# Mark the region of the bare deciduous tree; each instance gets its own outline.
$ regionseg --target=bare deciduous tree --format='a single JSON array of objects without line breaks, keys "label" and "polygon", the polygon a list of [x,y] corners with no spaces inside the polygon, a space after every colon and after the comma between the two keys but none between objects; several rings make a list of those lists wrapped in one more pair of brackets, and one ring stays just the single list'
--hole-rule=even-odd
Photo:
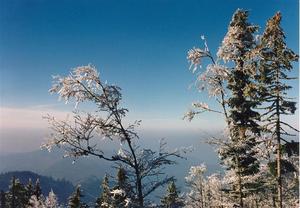
[{"label": "bare deciduous tree", "polygon": [[[61,121],[49,115],[45,117],[51,126],[52,132],[48,141],[42,146],[50,151],[53,146],[61,147],[66,150],[66,156],[77,158],[83,156],[91,155],[105,160],[119,163],[125,167],[130,171],[132,177],[133,189],[136,195],[134,200],[138,207],[144,207],[144,198],[161,186],[169,182],[173,178],[168,176],[162,178],[163,173],[161,169],[162,166],[175,164],[175,161],[170,159],[172,157],[180,157],[179,151],[177,150],[171,152],[165,151],[165,143],[162,143],[160,150],[156,152],[149,149],[143,149],[134,144],[139,137],[134,128],[139,125],[141,121],[136,121],[131,124],[126,124],[124,119],[128,110],[121,106],[122,95],[119,86],[107,84],[107,82],[102,82],[95,67],[90,65],[74,68],[72,72],[66,77],[55,76],[53,85],[49,92],[59,94],[60,98],[66,101],[74,100],[76,104],[72,120]],[[109,155],[105,154],[103,150],[99,145],[99,140],[117,140],[121,143],[126,145],[116,153]],[[77,109],[77,105],[82,102],[93,103],[97,107],[93,113],[86,113]]]}]

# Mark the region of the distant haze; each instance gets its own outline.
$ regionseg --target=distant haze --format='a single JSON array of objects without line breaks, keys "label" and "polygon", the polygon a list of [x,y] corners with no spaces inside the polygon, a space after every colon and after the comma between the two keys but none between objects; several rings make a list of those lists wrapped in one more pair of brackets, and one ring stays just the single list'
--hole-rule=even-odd
[{"label": "distant haze", "polygon": [[[71,109],[69,112],[65,111],[59,111],[51,109],[32,109],[10,108],[0,108],[1,121],[0,130],[0,152],[4,153],[25,152],[37,150],[45,140],[49,132],[49,124],[41,117],[49,114],[54,116],[58,119],[64,119],[72,116]],[[152,146],[158,143],[159,139],[163,138],[167,139],[172,147],[195,145],[200,143],[204,137],[208,137],[207,132],[222,132],[222,122],[214,122],[214,126],[210,124],[215,117],[212,116],[208,121],[201,119],[190,122],[183,120],[180,117],[176,119],[156,118],[148,118],[144,119],[133,116],[132,115],[130,121],[142,119],[141,126],[137,130],[141,137],[140,142]],[[110,142],[108,141],[108,147]]]}]

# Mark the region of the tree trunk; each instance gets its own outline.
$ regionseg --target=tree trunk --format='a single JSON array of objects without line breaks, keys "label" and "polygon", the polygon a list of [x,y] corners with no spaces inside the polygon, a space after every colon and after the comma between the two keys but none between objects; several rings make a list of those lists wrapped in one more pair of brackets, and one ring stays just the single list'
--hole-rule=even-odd
[{"label": "tree trunk", "polygon": [[[280,133],[276,126],[277,143],[277,182],[278,184],[277,189],[278,207],[281,208],[282,208],[282,187],[281,170],[281,150],[280,137]],[[277,122],[278,123],[279,123],[279,118]],[[276,125],[279,126],[278,124]]]},{"label": "tree trunk", "polygon": [[[140,173],[139,166],[135,153],[134,149],[131,144],[131,141],[129,137],[127,137],[128,146],[129,146],[131,152],[134,159],[134,166],[136,177],[136,188],[137,192],[138,202],[139,207],[144,207],[144,198],[142,188],[142,183]],[[126,133],[125,135],[127,135]],[[125,133],[125,130],[124,131]]]},{"label": "tree trunk", "polygon": [[276,82],[277,86],[276,99],[276,114],[277,118],[276,123],[276,127],[275,132],[276,130],[277,149],[277,153],[276,157],[277,163],[277,200],[278,200],[277,205],[278,203],[277,207],[282,208],[282,188],[281,169],[281,144],[280,121],[280,99],[279,80],[279,69],[277,69],[276,74]]},{"label": "tree trunk", "polygon": [[137,174],[137,185],[138,199],[139,208],[140,206],[141,208],[144,207],[144,203],[142,189],[142,185],[141,180],[139,174]]},{"label": "tree trunk", "polygon": [[236,160],[238,172],[237,171],[238,177],[238,192],[239,202],[239,206],[242,208],[243,206],[243,198],[242,187],[242,183],[241,174],[239,161],[238,156],[236,156]]}]

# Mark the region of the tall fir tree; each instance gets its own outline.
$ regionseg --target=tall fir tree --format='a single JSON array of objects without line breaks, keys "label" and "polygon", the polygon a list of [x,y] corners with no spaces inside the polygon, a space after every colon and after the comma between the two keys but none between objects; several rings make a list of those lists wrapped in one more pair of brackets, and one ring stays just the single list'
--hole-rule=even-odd
[{"label": "tall fir tree", "polygon": [[29,204],[29,201],[32,195],[34,195],[34,188],[32,182],[31,178],[30,180],[29,178],[27,185],[25,187],[25,195],[26,199],[28,202]]},{"label": "tall fir tree", "polygon": [[[197,48],[189,49],[187,58],[194,67],[193,74],[202,63],[202,59],[207,58],[211,60],[212,64],[208,64],[205,71],[197,76],[197,86],[200,91],[207,90],[210,95],[214,96],[222,108],[221,110],[209,107],[206,103],[196,101],[192,104],[193,109],[188,111],[184,117],[191,121],[198,114],[205,112],[212,112],[224,114],[228,130],[228,139],[222,139],[214,138],[210,140],[211,144],[218,145],[222,161],[228,168],[221,187],[227,193],[224,201],[227,205],[240,207],[256,206],[276,207],[275,199],[266,202],[261,200],[268,200],[270,194],[274,196],[275,186],[272,174],[276,172],[278,186],[286,185],[284,206],[290,207],[299,204],[298,195],[298,174],[299,160],[299,142],[287,142],[283,145],[277,142],[276,158],[278,162],[274,162],[274,155],[271,157],[276,141],[276,135],[282,134],[280,139],[284,141],[283,134],[290,135],[289,131],[282,127],[286,126],[297,131],[294,127],[286,123],[281,123],[282,120],[276,111],[283,114],[281,108],[288,114],[294,114],[296,104],[287,98],[277,100],[277,106],[275,101],[278,94],[286,96],[286,91],[289,87],[281,80],[290,79],[285,73],[291,69],[292,61],[298,60],[298,56],[282,43],[280,52],[273,52],[273,45],[282,41],[283,31],[276,31],[281,35],[269,39],[270,43],[267,47],[263,37],[260,45],[260,36],[253,37],[258,27],[247,23],[248,13],[239,9],[234,14],[226,35],[218,52],[218,59],[215,61],[207,45],[205,37],[201,36],[204,41],[205,49]],[[263,126],[264,122],[273,127],[273,131],[268,128],[268,132],[273,134],[275,143],[270,142],[270,135],[265,134]],[[269,82],[273,79],[275,88],[271,94],[272,88]],[[286,68],[283,74],[274,68]],[[220,65],[219,60],[224,60],[224,66]],[[266,106],[266,114],[260,109]],[[239,199],[238,205],[236,199],[232,201],[232,196]],[[273,69],[273,73],[270,78],[267,77]],[[277,14],[277,18],[280,22],[281,17]],[[221,202],[225,198],[221,195]],[[266,102],[265,98],[272,99]],[[278,198],[281,193],[278,189]],[[278,175],[285,173],[284,177]],[[212,198],[209,192],[208,198]],[[274,117],[273,121],[268,118]],[[270,62],[272,55],[274,59]],[[269,94],[273,95],[273,99]]]},{"label": "tall fir tree", "polygon": [[173,181],[169,183],[168,188],[167,186],[166,194],[161,200],[161,207],[164,208],[178,208],[183,207],[184,204],[182,199],[180,199],[178,191],[176,186],[174,180]]},{"label": "tall fir tree", "polygon": [[80,208],[84,207],[84,205],[81,201],[81,197],[83,196],[81,192],[81,190],[79,184],[76,188],[75,192],[69,197],[68,202],[68,208]]},{"label": "tall fir tree", "polygon": [[40,184],[40,182],[39,177],[36,181],[34,188],[33,194],[35,195],[37,199],[40,199],[42,194],[42,190]]},{"label": "tall fir tree", "polygon": [[129,203],[132,203],[134,201],[132,191],[130,183],[128,183],[128,177],[127,177],[125,169],[121,167],[119,167],[117,172],[116,181],[117,182],[115,187],[113,187],[111,192],[112,194],[112,207],[116,208],[129,206]]},{"label": "tall fir tree", "polygon": [[220,151],[221,156],[230,170],[234,170],[237,178],[232,187],[232,192],[233,196],[237,197],[239,206],[243,208],[243,199],[250,188],[253,188],[253,184],[249,181],[243,180],[248,176],[250,176],[258,172],[259,168],[259,163],[255,156],[256,152],[255,151],[256,141],[255,136],[260,134],[260,129],[258,123],[259,117],[259,113],[253,110],[258,106],[256,87],[253,80],[256,64],[250,57],[252,52],[256,45],[254,34],[257,31],[258,27],[249,23],[248,22],[248,12],[243,10],[238,9],[234,14],[231,21],[226,35],[218,52],[218,57],[222,59],[226,62],[230,62],[233,64],[233,68],[229,74],[227,87],[231,93],[228,103],[229,109],[229,126],[230,138],[227,146]]},{"label": "tall fir tree", "polygon": [[6,194],[2,189],[0,192],[0,208],[5,208],[6,206]]},{"label": "tall fir tree", "polygon": [[104,177],[101,185],[102,189],[101,195],[97,198],[96,203],[96,208],[109,208],[111,203],[111,193],[109,185],[109,180],[107,175],[104,176]]},{"label": "tall fir tree", "polygon": [[6,206],[9,208],[21,208],[26,206],[27,202],[25,195],[25,189],[24,187],[17,178],[13,177],[10,184],[8,193],[7,194],[7,201]]},{"label": "tall fir tree", "polygon": [[34,195],[33,194],[29,200],[29,202],[28,206],[25,207],[28,208],[44,208],[45,206],[44,202],[41,196],[39,199]]},{"label": "tall fir tree", "polygon": [[277,207],[283,208],[282,183],[282,172],[284,168],[283,165],[288,163],[282,159],[282,146],[281,141],[288,142],[282,137],[293,135],[287,129],[299,131],[293,127],[282,119],[283,116],[295,114],[296,108],[296,102],[292,101],[287,95],[287,91],[292,87],[287,85],[286,81],[292,79],[286,74],[293,69],[292,62],[298,61],[299,56],[286,46],[284,32],[280,25],[281,19],[281,15],[278,11],[273,17],[268,20],[265,30],[261,38],[261,43],[258,48],[259,68],[259,73],[258,80],[260,84],[263,103],[264,114],[263,114],[265,130],[271,133],[273,140],[276,144],[276,167],[277,189]]},{"label": "tall fir tree", "polygon": [[55,194],[52,189],[51,190],[46,198],[45,202],[45,206],[48,208],[59,208],[58,200],[56,195]]}]

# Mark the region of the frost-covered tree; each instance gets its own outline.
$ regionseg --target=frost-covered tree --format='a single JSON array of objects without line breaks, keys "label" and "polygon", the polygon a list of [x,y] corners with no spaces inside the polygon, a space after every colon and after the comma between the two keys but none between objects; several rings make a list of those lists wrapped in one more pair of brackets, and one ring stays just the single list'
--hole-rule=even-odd
[{"label": "frost-covered tree", "polygon": [[259,162],[255,156],[256,136],[260,134],[260,129],[258,123],[259,118],[259,113],[254,111],[259,103],[257,97],[257,88],[254,82],[255,62],[252,58],[252,53],[256,45],[254,34],[257,30],[257,26],[248,23],[248,12],[243,10],[238,9],[234,14],[228,28],[228,31],[223,40],[217,55],[219,60],[223,60],[228,67],[215,62],[205,42],[205,50],[193,49],[188,52],[188,58],[192,65],[198,66],[201,62],[201,58],[211,58],[212,64],[208,65],[205,73],[198,76],[198,81],[201,90],[207,89],[210,95],[215,97],[218,103],[220,103],[221,110],[215,109],[211,109],[207,104],[200,102],[193,103],[194,110],[190,111],[186,116],[191,119],[197,114],[207,111],[222,113],[225,117],[228,133],[227,135],[228,139],[219,143],[219,154],[223,162],[229,170],[234,170],[236,180],[232,181],[230,194],[238,199],[239,206],[243,206],[243,199],[249,191],[255,187],[247,177],[258,172],[259,168]]},{"label": "frost-covered tree", "polygon": [[19,208],[25,207],[26,203],[27,205],[27,200],[25,196],[25,189],[22,183],[21,184],[18,178],[13,177],[11,181],[9,186],[9,190],[6,195],[7,197],[6,206],[9,208],[14,208],[21,207]]},{"label": "frost-covered tree", "polygon": [[223,190],[224,186],[224,182],[223,182],[221,177],[220,174],[213,174],[211,175],[206,177],[206,183],[205,183],[207,207],[221,207],[225,205],[227,200],[224,196]]},{"label": "frost-covered tree", "polygon": [[131,185],[128,180],[128,177],[125,169],[121,167],[119,167],[117,171],[116,181],[116,185],[112,188],[111,192],[112,200],[112,207],[116,207],[114,208],[121,207],[128,207],[132,206],[130,205],[134,198]]},{"label": "frost-covered tree", "polygon": [[29,202],[30,199],[33,194],[34,196],[34,187],[32,183],[32,181],[33,180],[29,179],[27,185],[25,187],[25,196],[27,201]]},{"label": "frost-covered tree", "polygon": [[259,68],[259,74],[257,77],[260,84],[263,103],[264,114],[263,115],[265,130],[270,133],[276,145],[276,162],[272,165],[276,164],[277,195],[278,207],[283,207],[282,178],[282,171],[287,168],[282,166],[290,165],[288,161],[282,159],[282,141],[290,143],[283,138],[283,136],[293,136],[286,128],[296,131],[299,131],[284,121],[283,116],[295,114],[296,108],[296,102],[292,101],[287,95],[287,91],[292,87],[285,82],[291,78],[286,74],[293,69],[292,62],[298,61],[298,56],[292,50],[288,48],[285,42],[285,35],[283,30],[280,25],[281,19],[281,15],[278,11],[273,17],[268,20],[265,30],[262,36],[260,45],[257,47]]},{"label": "frost-covered tree", "polygon": [[112,198],[112,202],[110,207],[114,208],[123,207],[121,208],[130,207],[136,207],[137,205],[133,203],[131,199],[126,197],[126,192],[122,189],[113,189],[111,192]]},{"label": "frost-covered tree", "polygon": [[204,208],[205,206],[205,178],[204,174],[206,171],[206,165],[202,164],[198,166],[193,166],[190,168],[189,175],[185,178],[188,186],[190,190],[187,195],[186,206],[189,208],[196,208],[196,207],[200,208]]},{"label": "frost-covered tree", "polygon": [[34,195],[33,194],[29,200],[29,205],[26,207],[31,208],[45,208],[45,206],[44,202],[41,197],[39,198],[38,198]]},{"label": "frost-covered tree", "polygon": [[83,196],[81,192],[80,186],[77,186],[75,192],[69,197],[68,202],[68,208],[81,208],[85,207],[84,203],[82,203],[81,199]]},{"label": "frost-covered tree", "polygon": [[98,199],[97,197],[96,204],[95,208],[110,208],[112,203],[111,196],[111,191],[109,185],[109,180],[108,175],[105,175],[102,182],[101,186],[102,190],[101,194]]},{"label": "frost-covered tree", "polygon": [[170,182],[167,188],[165,196],[161,199],[161,207],[164,208],[179,208],[184,206],[183,200],[180,198],[179,193],[179,192],[174,181],[174,180]]},{"label": "frost-covered tree", "polygon": [[0,207],[6,207],[6,202],[7,204],[6,199],[6,195],[4,191],[2,189],[0,192]]},{"label": "frost-covered tree", "polygon": [[229,118],[230,124],[229,128],[230,132],[230,139],[228,145],[223,148],[220,153],[225,164],[229,169],[233,169],[237,177],[237,181],[233,183],[232,192],[239,200],[239,205],[243,208],[243,197],[249,192],[246,190],[254,188],[250,180],[249,182],[242,179],[257,173],[259,169],[258,159],[255,156],[255,147],[257,144],[256,138],[260,133],[260,129],[258,123],[257,123],[260,117],[259,113],[254,111],[259,103],[257,96],[257,88],[253,80],[253,72],[256,68],[255,62],[250,58],[256,45],[254,34],[257,30],[258,27],[248,23],[248,11],[237,10],[234,14],[229,26],[227,33],[218,52],[219,57],[228,62],[232,62],[234,66],[229,75],[227,88],[230,90],[231,94],[228,100],[229,112]]},{"label": "frost-covered tree", "polygon": [[36,199],[40,199],[40,198],[42,194],[42,190],[40,184],[40,182],[39,177],[36,181],[34,188],[33,194],[38,198]]},{"label": "frost-covered tree", "polygon": [[45,207],[48,208],[58,208],[60,207],[58,201],[56,194],[54,193],[52,189],[51,190],[46,198],[45,203]]},{"label": "frost-covered tree", "polygon": [[[161,168],[166,165],[174,164],[174,161],[169,158],[174,157],[179,157],[178,151],[166,152],[156,152],[151,150],[139,148],[135,143],[138,136],[134,128],[139,125],[141,121],[136,121],[131,124],[127,124],[124,119],[128,110],[121,106],[122,97],[121,90],[118,86],[109,84],[101,80],[99,74],[94,66],[89,65],[75,68],[68,77],[55,77],[55,81],[50,91],[52,93],[58,93],[60,97],[67,102],[74,99],[76,101],[76,105],[82,102],[87,102],[95,104],[96,110],[92,113],[85,113],[76,109],[74,112],[73,121],[59,121],[50,116],[46,117],[50,124],[53,131],[47,143],[43,147],[50,149],[54,146],[63,147],[66,151],[66,156],[71,156],[75,158],[90,155],[109,161],[121,163],[125,167],[132,177],[132,181],[136,198],[135,200],[140,208],[144,206],[144,198],[160,186],[166,184],[173,177],[167,177],[161,180],[154,176],[162,173]],[[120,154],[104,154],[99,144],[102,140],[106,141],[113,140],[117,140],[121,143],[124,144]],[[143,183],[147,178],[148,184]]]}]

